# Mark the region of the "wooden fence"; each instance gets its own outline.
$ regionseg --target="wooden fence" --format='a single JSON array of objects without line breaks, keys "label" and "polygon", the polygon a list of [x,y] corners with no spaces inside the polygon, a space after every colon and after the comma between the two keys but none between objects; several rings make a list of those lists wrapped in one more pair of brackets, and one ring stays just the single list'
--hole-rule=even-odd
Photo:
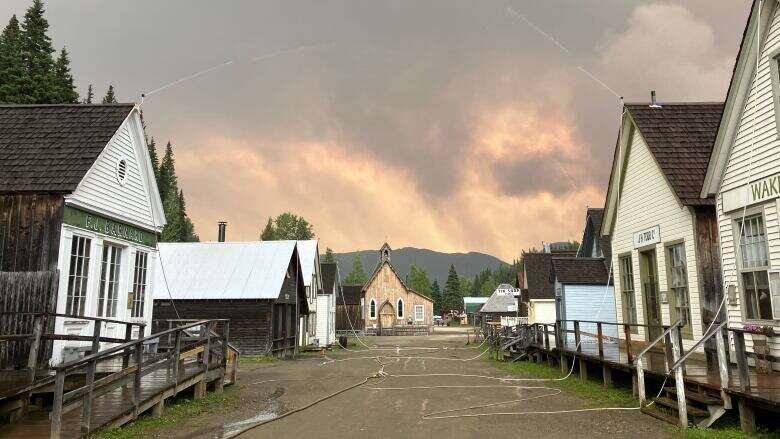
[{"label": "wooden fence", "polygon": [[335,318],[336,322],[336,331],[343,331],[355,329],[359,331],[364,328],[364,319],[363,321],[361,306],[358,304],[347,304],[349,305],[336,304],[336,314]]},{"label": "wooden fence", "polygon": [[[0,272],[0,334],[7,335],[33,334],[34,313],[52,313],[56,312],[56,306],[59,275],[58,271],[41,271],[37,272]],[[30,348],[29,340],[22,339],[18,340],[7,340],[0,343],[0,369],[19,368],[27,367]],[[49,340],[42,348],[37,358],[37,367],[46,367],[52,353],[52,344]],[[54,332],[54,319],[49,319],[46,323],[45,332]]]}]

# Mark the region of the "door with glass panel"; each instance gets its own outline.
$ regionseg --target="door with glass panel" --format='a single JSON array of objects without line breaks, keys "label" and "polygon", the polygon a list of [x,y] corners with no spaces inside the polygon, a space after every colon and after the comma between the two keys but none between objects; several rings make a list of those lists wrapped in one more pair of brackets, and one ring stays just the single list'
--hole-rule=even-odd
[{"label": "door with glass panel", "polygon": [[[119,296],[119,291],[120,277],[122,262],[122,247],[109,243],[104,243],[101,256],[100,281],[98,295],[97,312],[97,316],[114,319],[117,317],[117,311]],[[112,323],[106,323],[103,326],[101,335],[107,337],[116,337],[116,324]]]},{"label": "door with glass panel", "polygon": [[685,339],[693,339],[691,313],[684,243],[667,246],[667,258],[666,263],[667,267],[668,295],[671,322],[675,322],[679,321],[682,325],[681,334]]},{"label": "door with glass panel", "polygon": [[644,306],[645,324],[648,325],[647,332],[648,341],[652,341],[662,334],[660,302],[659,297],[657,271],[657,260],[655,250],[650,250],[640,253],[640,269]]}]

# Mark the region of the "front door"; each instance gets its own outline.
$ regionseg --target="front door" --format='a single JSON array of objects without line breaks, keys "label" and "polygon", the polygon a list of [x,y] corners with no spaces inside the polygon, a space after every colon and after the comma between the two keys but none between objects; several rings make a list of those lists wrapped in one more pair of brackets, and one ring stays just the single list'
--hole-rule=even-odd
[{"label": "front door", "polygon": [[395,312],[392,306],[389,302],[385,302],[380,311],[380,330],[382,334],[391,334],[394,324],[395,316]]},{"label": "front door", "polygon": [[652,341],[663,333],[661,317],[660,301],[658,287],[658,283],[656,253],[654,249],[640,253],[640,263],[642,290],[644,301],[644,310],[645,324],[650,325],[647,329],[647,337],[648,341]]}]

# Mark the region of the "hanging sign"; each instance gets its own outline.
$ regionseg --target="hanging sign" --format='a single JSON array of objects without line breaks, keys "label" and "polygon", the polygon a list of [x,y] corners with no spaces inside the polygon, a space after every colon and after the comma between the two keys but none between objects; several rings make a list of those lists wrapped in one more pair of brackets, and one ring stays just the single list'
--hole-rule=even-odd
[{"label": "hanging sign", "polygon": [[661,239],[660,236],[660,227],[658,225],[653,227],[636,232],[633,234],[633,238],[634,248],[638,248],[643,247],[650,245],[659,243]]},{"label": "hanging sign", "polygon": [[156,234],[103,216],[82,210],[72,206],[66,205],[63,214],[63,223],[86,230],[103,234],[112,237],[151,247],[155,247],[157,242],[157,238]]}]

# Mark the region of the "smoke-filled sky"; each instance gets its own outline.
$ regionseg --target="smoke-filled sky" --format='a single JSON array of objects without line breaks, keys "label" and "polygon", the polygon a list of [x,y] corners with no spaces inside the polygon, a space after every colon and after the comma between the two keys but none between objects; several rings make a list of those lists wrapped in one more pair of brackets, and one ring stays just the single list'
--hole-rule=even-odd
[{"label": "smoke-filled sky", "polygon": [[[711,101],[724,99],[748,11],[750,0],[628,1],[605,0],[487,1],[281,1],[139,0],[128,2],[85,0],[48,0],[47,15],[56,48],[67,45],[81,95],[92,82],[100,99],[109,83],[114,83],[121,101],[138,101],[141,94],[175,83],[147,96],[143,107],[150,134],[161,144],[170,139],[175,147],[177,172],[201,240],[215,240],[218,219],[227,220],[229,240],[256,239],[267,218],[288,210],[303,216],[313,224],[322,246],[338,251],[377,248],[387,239],[393,247],[414,246],[443,251],[483,251],[507,260],[544,241],[580,239],[586,206],[602,207],[618,125],[619,99],[584,73],[581,67],[630,101],[646,101],[653,88],[661,101]],[[23,14],[30,0],[3,0],[0,19]],[[541,33],[553,36],[566,51]]]}]

